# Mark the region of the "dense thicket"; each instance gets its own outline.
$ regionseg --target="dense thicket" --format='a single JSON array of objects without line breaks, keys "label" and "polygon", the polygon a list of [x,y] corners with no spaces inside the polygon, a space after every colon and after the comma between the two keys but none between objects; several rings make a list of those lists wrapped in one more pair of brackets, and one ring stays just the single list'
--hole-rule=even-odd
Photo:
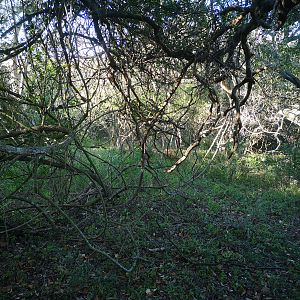
[{"label": "dense thicket", "polygon": [[[299,1],[138,1],[96,1],[88,0],[20,1],[0,1],[1,22],[0,61],[0,157],[2,201],[11,205],[25,201],[40,211],[51,224],[53,213],[47,206],[63,215],[89,243],[81,230],[63,209],[64,205],[81,204],[83,194],[88,206],[104,202],[109,203],[118,197],[126,197],[128,203],[132,203],[143,189],[145,176],[153,177],[152,188],[166,189],[167,184],[157,175],[162,168],[171,173],[192,154],[198,160],[198,147],[203,144],[209,152],[226,151],[230,157],[238,146],[245,150],[278,150],[283,143],[293,146],[299,144],[299,91],[300,85],[299,50],[300,44]],[[110,147],[124,150],[124,155],[138,152],[140,156],[137,164],[122,168],[109,157],[101,155],[101,151]],[[158,155],[176,156],[175,160],[161,161],[153,167],[153,158]],[[127,173],[128,167],[138,174],[137,180],[128,179]],[[191,168],[191,179],[199,173],[198,168]],[[98,249],[103,254],[119,264],[115,259]],[[91,201],[88,192],[92,189],[94,194]]]}]

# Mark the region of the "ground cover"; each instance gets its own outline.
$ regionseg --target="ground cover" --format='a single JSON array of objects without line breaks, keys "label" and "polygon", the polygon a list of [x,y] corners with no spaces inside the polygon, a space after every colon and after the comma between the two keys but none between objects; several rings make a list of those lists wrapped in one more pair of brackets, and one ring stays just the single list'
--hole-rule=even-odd
[{"label": "ground cover", "polygon": [[[128,201],[132,195],[128,192],[108,203],[102,203],[83,209],[68,207],[68,203],[61,204],[63,208],[85,233],[93,243],[127,266],[138,256],[137,265],[131,273],[124,272],[109,260],[89,249],[73,227],[69,226],[62,215],[52,213],[51,217],[55,222],[56,227],[45,226],[45,217],[35,209],[22,209],[10,202],[11,212],[2,206],[0,218],[0,299],[298,299],[300,295],[300,217],[299,155],[295,153],[281,154],[253,154],[228,161],[217,156],[210,166],[190,181],[191,167],[195,170],[197,163],[188,162],[171,176],[162,170],[156,172],[161,182],[168,182],[169,186],[164,190],[155,188],[157,183],[150,171],[146,174],[144,187],[133,201]],[[118,151],[109,151],[101,155],[121,166],[135,165],[138,156],[127,156]],[[122,175],[134,185],[139,175],[135,168],[130,168]],[[162,157],[153,160],[154,167]],[[18,224],[27,224],[18,228]],[[5,189],[3,180],[1,188]]]}]

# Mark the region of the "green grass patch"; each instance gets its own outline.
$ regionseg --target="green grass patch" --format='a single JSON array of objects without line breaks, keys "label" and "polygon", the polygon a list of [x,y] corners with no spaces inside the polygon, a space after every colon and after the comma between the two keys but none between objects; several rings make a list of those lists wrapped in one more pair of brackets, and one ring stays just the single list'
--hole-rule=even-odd
[{"label": "green grass patch", "polygon": [[[133,200],[141,171],[139,167],[140,157],[139,152],[127,153],[113,149],[93,150],[92,160],[107,184],[111,183],[115,190],[125,183],[130,187],[110,202],[104,199],[95,206],[83,209],[70,205],[76,203],[76,192],[81,191],[89,182],[89,178],[77,176],[69,178],[67,171],[42,168],[38,170],[34,179],[30,179],[21,191],[23,196],[40,206],[58,227],[53,229],[45,220],[45,216],[35,209],[23,209],[24,204],[21,200],[9,198],[2,202],[0,210],[0,247],[1,299],[57,298],[62,299],[259,299],[299,299],[300,282],[299,211],[300,197],[298,156],[294,154],[259,154],[246,156],[229,161],[220,155],[207,167],[201,159],[195,161],[193,157],[172,174],[165,173],[164,165],[172,164],[172,160],[166,161],[158,154],[152,153],[150,164],[145,170],[143,186]],[[95,246],[99,247],[127,266],[132,262],[138,248],[140,259],[133,272],[126,274],[110,261],[86,247],[82,239],[67,222],[45,199],[35,198],[32,191],[37,183],[49,173],[53,174],[39,188],[41,193],[50,197],[57,195],[66,187],[61,178],[68,178],[68,183],[70,194],[55,198]],[[2,175],[1,188],[4,195],[8,195],[21,184],[26,170],[22,164],[16,163]],[[196,168],[201,168],[206,171],[193,177]],[[82,157],[84,164],[78,165],[85,169],[89,162]]]}]

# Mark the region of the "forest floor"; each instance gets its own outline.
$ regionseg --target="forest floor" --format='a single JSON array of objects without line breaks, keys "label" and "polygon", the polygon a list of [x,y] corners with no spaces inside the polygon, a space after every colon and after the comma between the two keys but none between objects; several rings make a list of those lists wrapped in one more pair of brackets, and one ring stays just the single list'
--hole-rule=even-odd
[{"label": "forest floor", "polygon": [[[249,155],[229,162],[217,158],[207,170],[181,189],[163,191],[153,188],[145,188],[133,202],[127,202],[121,197],[97,208],[83,210],[69,209],[69,214],[89,237],[91,242],[128,267],[138,255],[137,265],[132,272],[126,273],[110,260],[88,248],[73,227],[64,226],[66,222],[60,214],[54,215],[57,228],[37,226],[41,221],[34,210],[23,210],[21,214],[14,211],[9,220],[0,214],[0,231],[28,221],[28,225],[0,234],[0,299],[198,299],[300,299],[300,158],[299,153],[293,154],[263,154]],[[174,186],[188,176],[190,169],[183,167],[175,172]]]}]

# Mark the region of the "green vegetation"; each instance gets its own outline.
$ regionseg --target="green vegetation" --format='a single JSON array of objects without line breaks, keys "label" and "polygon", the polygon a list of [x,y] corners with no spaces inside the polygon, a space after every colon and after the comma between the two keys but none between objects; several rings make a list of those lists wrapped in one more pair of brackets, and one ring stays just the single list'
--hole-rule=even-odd
[{"label": "green vegetation", "polygon": [[74,299],[78,300],[125,299],[210,299],[300,299],[300,246],[299,242],[300,158],[300,67],[300,0],[223,1],[162,0],[158,1],[130,0],[9,0],[0,3],[0,299]]},{"label": "green vegetation", "polygon": [[[109,203],[101,203],[91,214],[88,210],[69,209],[69,215],[81,225],[90,240],[127,265],[138,252],[139,258],[136,268],[130,273],[125,273],[102,256],[88,249],[71,226],[59,215],[51,214],[57,226],[64,229],[45,227],[44,220],[35,210],[14,210],[11,215],[1,215],[1,231],[5,230],[5,225],[25,223],[26,230],[16,230],[12,233],[8,232],[1,239],[1,253],[0,262],[2,299],[56,298],[65,299],[251,299],[297,299],[300,295],[300,264],[299,229],[300,221],[299,152],[292,154],[254,154],[227,161],[219,154],[204,174],[187,184],[191,161],[180,167],[175,175],[161,174],[169,184],[167,190],[155,189],[155,182],[150,173],[145,176],[145,187],[131,203],[131,193],[125,194]],[[100,156],[118,162],[120,168],[138,163],[138,155],[127,155],[119,151],[108,150]],[[139,174],[129,169],[124,176],[131,177],[133,184],[138,178]],[[16,180],[15,186],[2,184],[1,189],[9,191],[18,187]],[[152,165],[158,166],[160,159],[157,154]],[[84,182],[77,182],[75,186],[86,186]],[[179,183],[186,186],[184,190],[177,187]]]}]

